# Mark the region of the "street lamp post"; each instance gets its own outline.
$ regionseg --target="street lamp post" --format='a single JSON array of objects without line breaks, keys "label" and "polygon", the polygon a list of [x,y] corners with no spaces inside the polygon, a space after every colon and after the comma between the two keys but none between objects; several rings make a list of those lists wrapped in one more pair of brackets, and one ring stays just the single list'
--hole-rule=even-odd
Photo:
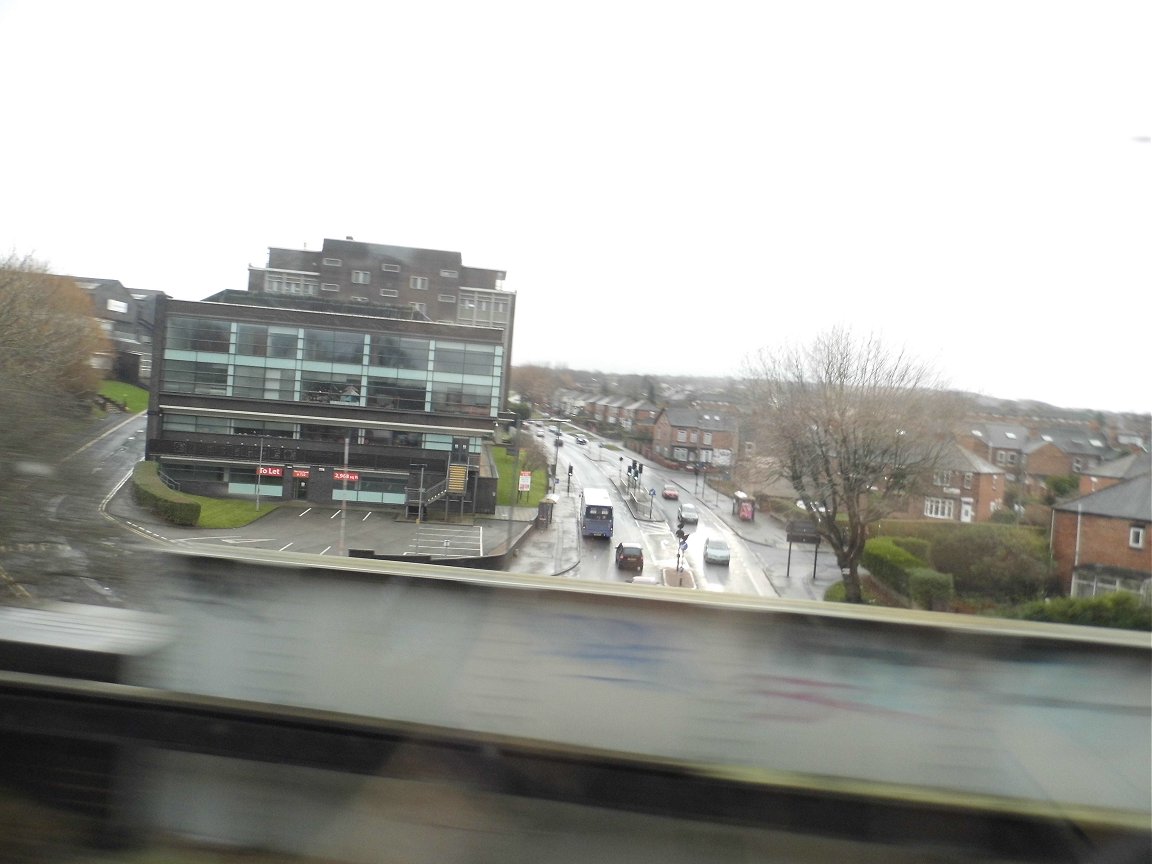
[{"label": "street lamp post", "polygon": [[344,441],[343,464],[343,495],[341,505],[340,530],[340,540],[339,555],[344,556],[346,553],[345,542],[346,544],[346,521],[347,503],[349,448],[349,437],[347,434]]},{"label": "street lamp post", "polygon": [[256,511],[259,512],[260,507],[261,485],[261,478],[263,467],[262,463],[263,459],[263,439],[261,438],[259,442],[258,461],[258,468],[256,482]]}]

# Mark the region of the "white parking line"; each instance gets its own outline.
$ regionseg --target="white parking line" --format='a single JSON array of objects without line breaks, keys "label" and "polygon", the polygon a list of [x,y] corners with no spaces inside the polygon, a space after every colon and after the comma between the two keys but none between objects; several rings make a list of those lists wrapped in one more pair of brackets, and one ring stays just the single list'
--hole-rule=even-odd
[{"label": "white parking line", "polygon": [[290,546],[294,545],[294,542],[289,542],[289,543],[279,549],[278,551],[286,551]]},{"label": "white parking line", "polygon": [[298,518],[303,516],[310,512],[312,508],[308,507],[298,514]]}]

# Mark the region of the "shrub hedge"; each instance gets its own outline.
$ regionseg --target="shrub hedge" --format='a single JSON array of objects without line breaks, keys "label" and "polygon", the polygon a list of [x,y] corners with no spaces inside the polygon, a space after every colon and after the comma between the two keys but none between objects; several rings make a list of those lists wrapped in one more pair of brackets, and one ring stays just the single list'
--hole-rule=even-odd
[{"label": "shrub hedge", "polygon": [[891,537],[879,537],[867,541],[860,562],[874,578],[904,597],[909,597],[909,574],[913,569],[925,567],[926,562],[900,547]]},{"label": "shrub hedge", "polygon": [[200,503],[192,497],[166,486],[159,477],[158,464],[152,461],[140,461],[134,468],[132,482],[132,492],[134,502],[151,510],[172,524],[191,526],[197,525],[200,517],[201,507]]},{"label": "shrub hedge", "polygon": [[916,567],[909,572],[909,597],[917,607],[933,611],[946,611],[950,609],[954,594],[954,584],[952,576],[926,567]]},{"label": "shrub hedge", "polygon": [[1136,596],[1127,592],[1119,592],[1106,596],[1087,598],[1076,598],[1066,597],[1043,601],[1035,601],[1001,613],[1004,617],[1088,626],[1105,627],[1146,631],[1152,630],[1152,607],[1142,605]]}]

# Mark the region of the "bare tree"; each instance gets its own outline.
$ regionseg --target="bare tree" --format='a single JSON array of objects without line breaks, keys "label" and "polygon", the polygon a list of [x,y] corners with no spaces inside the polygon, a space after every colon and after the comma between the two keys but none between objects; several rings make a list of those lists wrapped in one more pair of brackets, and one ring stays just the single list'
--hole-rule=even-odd
[{"label": "bare tree", "polygon": [[82,397],[90,395],[98,388],[102,376],[90,365],[94,355],[108,346],[94,318],[87,293],[70,278],[49,274],[43,264],[33,259],[12,254],[0,260],[0,368],[5,384],[27,386],[38,391]]},{"label": "bare tree", "polygon": [[953,445],[953,429],[960,403],[944,389],[934,370],[899,351],[888,350],[876,336],[858,340],[847,330],[836,328],[821,334],[808,347],[761,351],[747,362],[747,379],[755,435],[778,467],[778,473],[792,485],[819,532],[837,556],[849,602],[862,602],[858,568],[869,526],[901,506],[920,477],[929,474]]},{"label": "bare tree", "polygon": [[56,467],[67,444],[90,417],[91,403],[86,399],[99,387],[100,375],[91,365],[92,356],[108,346],[92,314],[89,297],[71,278],[50,275],[43,263],[13,254],[0,259],[0,405],[6,421],[0,424],[0,546],[41,517],[29,504],[36,496],[47,497],[62,489],[75,488],[82,479],[64,476]]}]

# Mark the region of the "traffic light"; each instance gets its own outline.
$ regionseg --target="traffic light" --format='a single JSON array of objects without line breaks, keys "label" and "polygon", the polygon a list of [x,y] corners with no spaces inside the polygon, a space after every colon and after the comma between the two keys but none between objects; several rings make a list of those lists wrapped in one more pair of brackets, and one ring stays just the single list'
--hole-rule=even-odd
[{"label": "traffic light", "polygon": [[568,466],[568,470],[567,472],[570,477],[573,473],[573,467],[571,464]]}]

